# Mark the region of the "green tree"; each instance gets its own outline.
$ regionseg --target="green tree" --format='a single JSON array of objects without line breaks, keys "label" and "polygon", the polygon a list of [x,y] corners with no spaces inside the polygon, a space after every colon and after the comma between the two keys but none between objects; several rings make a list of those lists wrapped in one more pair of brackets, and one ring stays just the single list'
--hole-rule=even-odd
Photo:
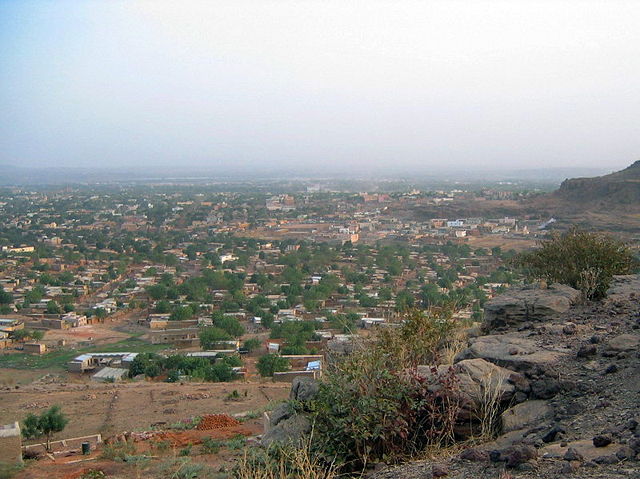
[{"label": "green tree", "polygon": [[0,287],[0,304],[10,304],[13,300],[13,296],[8,291],[7,293],[1,285]]},{"label": "green tree", "polygon": [[232,339],[231,335],[225,331],[217,327],[213,326],[214,327],[207,327],[200,330],[199,337],[201,346],[203,350],[208,350],[215,349],[216,343],[223,341],[227,341]]},{"label": "green tree", "polygon": [[160,300],[162,301],[158,301],[155,308],[155,312],[159,314],[162,314],[169,313],[171,309],[171,304],[166,300]]},{"label": "green tree", "polygon": [[44,336],[44,331],[39,331],[33,330],[23,329],[21,330],[17,330],[12,333],[12,338],[16,341],[23,341],[27,339],[32,339],[30,340],[38,341],[42,340]]},{"label": "green tree", "polygon": [[246,340],[243,344],[243,348],[250,352],[254,351],[260,348],[262,344],[262,343],[259,339],[255,338],[251,338]]},{"label": "green tree", "polygon": [[222,313],[216,312],[213,316],[213,322],[215,326],[225,331],[230,335],[237,338],[241,336],[245,333],[245,329],[239,321],[235,318],[230,316],[226,316]]},{"label": "green tree", "polygon": [[46,313],[49,314],[60,314],[62,311],[58,303],[53,300],[52,300],[47,303]]},{"label": "green tree", "polygon": [[156,284],[158,285],[153,285],[146,288],[146,291],[150,298],[154,300],[160,300],[165,298],[167,294],[167,287],[163,284]]},{"label": "green tree", "polygon": [[175,309],[171,314],[169,319],[173,321],[177,321],[188,320],[192,318],[194,314],[193,309],[189,306],[182,306]]},{"label": "green tree", "polygon": [[282,357],[279,355],[270,353],[263,356],[259,358],[258,362],[256,363],[256,367],[261,376],[266,377],[272,377],[275,372],[281,372],[289,370],[290,365],[287,359]]},{"label": "green tree", "polygon": [[25,302],[27,305],[40,302],[43,297],[45,292],[43,287],[40,285],[36,286],[25,294]]},{"label": "green tree", "polygon": [[63,431],[69,421],[61,411],[60,406],[55,405],[40,415],[36,415],[32,413],[28,414],[23,423],[22,434],[28,439],[42,437],[46,437],[46,450],[51,451],[50,445],[51,439],[54,433]]}]

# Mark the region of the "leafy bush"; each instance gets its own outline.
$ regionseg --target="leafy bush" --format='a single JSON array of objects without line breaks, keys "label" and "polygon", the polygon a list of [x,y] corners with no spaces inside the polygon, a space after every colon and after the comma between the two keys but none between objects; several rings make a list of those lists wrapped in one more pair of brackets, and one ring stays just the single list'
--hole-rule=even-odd
[{"label": "leafy bush", "polygon": [[638,263],[630,249],[622,242],[607,235],[582,231],[575,227],[563,234],[553,234],[550,239],[541,241],[537,250],[522,253],[514,258],[514,264],[523,268],[526,274],[531,278],[537,278],[568,285],[582,291],[585,297],[589,299],[599,299],[604,297],[614,274],[629,274],[637,267]]},{"label": "leafy bush", "polygon": [[246,437],[242,435],[237,435],[232,438],[226,441],[224,444],[226,447],[232,450],[238,450],[244,448],[246,444]]},{"label": "leafy bush", "polygon": [[314,445],[327,459],[334,458],[356,469],[371,461],[388,460],[415,453],[427,445],[453,440],[453,425],[459,409],[456,378],[452,373],[440,374],[434,373],[429,381],[415,374],[417,364],[433,364],[439,347],[450,334],[453,326],[446,313],[428,316],[421,313],[413,313],[401,327],[381,330],[372,338],[363,342],[355,352],[338,362],[326,373],[317,397],[309,406],[315,419]]}]

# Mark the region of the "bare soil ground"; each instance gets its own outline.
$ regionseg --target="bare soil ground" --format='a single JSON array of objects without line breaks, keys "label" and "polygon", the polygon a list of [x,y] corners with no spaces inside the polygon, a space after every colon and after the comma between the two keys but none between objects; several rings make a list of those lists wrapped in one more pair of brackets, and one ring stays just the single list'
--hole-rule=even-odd
[{"label": "bare soil ground", "polygon": [[113,328],[113,324],[108,323],[100,324],[81,326],[67,330],[48,330],[43,341],[47,344],[56,344],[60,340],[65,340],[68,347],[74,346],[80,343],[84,343],[91,341],[93,345],[109,344],[124,340],[131,336],[123,332],[118,331]]},{"label": "bare soil ground", "polygon": [[[209,478],[226,477],[221,471],[229,470],[244,452],[243,448],[225,446],[225,441],[239,436],[250,437],[262,433],[262,418],[256,418],[240,425],[205,431],[192,430],[184,431],[159,432],[156,436],[148,440],[135,441],[131,452],[137,461],[128,462],[108,460],[103,457],[104,447],[93,452],[88,456],[73,455],[52,460],[45,458],[32,463],[14,479],[77,479],[90,471],[102,471],[109,479],[133,479],[182,477],[175,474],[186,464],[206,465]],[[219,441],[222,446],[216,453],[203,447],[202,442],[208,439]]]},{"label": "bare soil ground", "polygon": [[528,250],[535,246],[536,240],[532,238],[505,238],[500,235],[486,235],[488,236],[476,237],[468,237],[468,244],[473,248],[483,248],[490,249],[494,247],[499,247],[504,251],[513,249],[518,252]]},{"label": "bare soil ground", "polygon": [[[80,382],[68,382],[49,384],[36,383],[19,389],[8,388],[0,392],[0,424],[21,420],[30,412],[37,413],[52,405],[60,405],[70,421],[64,432],[57,435],[56,439],[68,438],[100,433],[105,437],[127,431],[149,430],[152,424],[159,423],[171,424],[187,418],[207,414],[225,413],[230,415],[263,409],[270,401],[284,400],[289,395],[290,383],[245,383],[241,382],[221,383],[166,383],[144,382],[113,384],[93,383],[87,380]],[[241,395],[239,400],[228,400],[227,396],[235,390]]]},{"label": "bare soil ground", "polygon": [[16,386],[22,386],[30,384],[49,373],[47,370],[33,370],[17,371],[14,369],[4,368],[0,368],[0,388],[5,387],[12,388]]}]

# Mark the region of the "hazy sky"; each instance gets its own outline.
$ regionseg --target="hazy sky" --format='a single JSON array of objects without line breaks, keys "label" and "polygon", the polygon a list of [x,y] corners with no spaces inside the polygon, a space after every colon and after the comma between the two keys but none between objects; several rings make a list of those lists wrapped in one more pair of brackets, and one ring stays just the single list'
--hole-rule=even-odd
[{"label": "hazy sky", "polygon": [[403,169],[566,166],[618,168],[640,158],[640,1],[418,1],[324,1],[108,0],[48,1],[0,0],[0,162],[18,165],[105,166],[187,165],[225,168],[309,167],[320,171],[348,165],[355,169],[387,167]]}]

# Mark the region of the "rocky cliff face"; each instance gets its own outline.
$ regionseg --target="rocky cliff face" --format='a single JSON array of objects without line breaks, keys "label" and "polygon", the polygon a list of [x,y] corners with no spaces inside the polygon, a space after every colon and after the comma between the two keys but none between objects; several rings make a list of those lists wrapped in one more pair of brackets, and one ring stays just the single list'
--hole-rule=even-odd
[{"label": "rocky cliff face", "polygon": [[[468,347],[457,359],[454,368],[461,378],[472,409],[481,392],[477,385],[486,376],[496,372],[496,389],[500,394],[501,434],[491,442],[466,448],[457,456],[436,461],[416,462],[376,472],[371,476],[377,479],[449,477],[454,479],[471,478],[525,477],[548,478],[568,477],[593,478],[640,478],[640,275],[615,278],[607,301],[577,304],[578,294],[569,288],[557,287],[544,290],[514,290],[488,303],[484,335],[471,339]],[[505,468],[510,476],[502,475]]]},{"label": "rocky cliff face", "polygon": [[640,206],[640,161],[637,161],[625,169],[602,177],[566,179],[554,195],[558,199],[571,204],[575,207],[584,209],[599,205],[618,206],[629,205],[633,207]]}]

